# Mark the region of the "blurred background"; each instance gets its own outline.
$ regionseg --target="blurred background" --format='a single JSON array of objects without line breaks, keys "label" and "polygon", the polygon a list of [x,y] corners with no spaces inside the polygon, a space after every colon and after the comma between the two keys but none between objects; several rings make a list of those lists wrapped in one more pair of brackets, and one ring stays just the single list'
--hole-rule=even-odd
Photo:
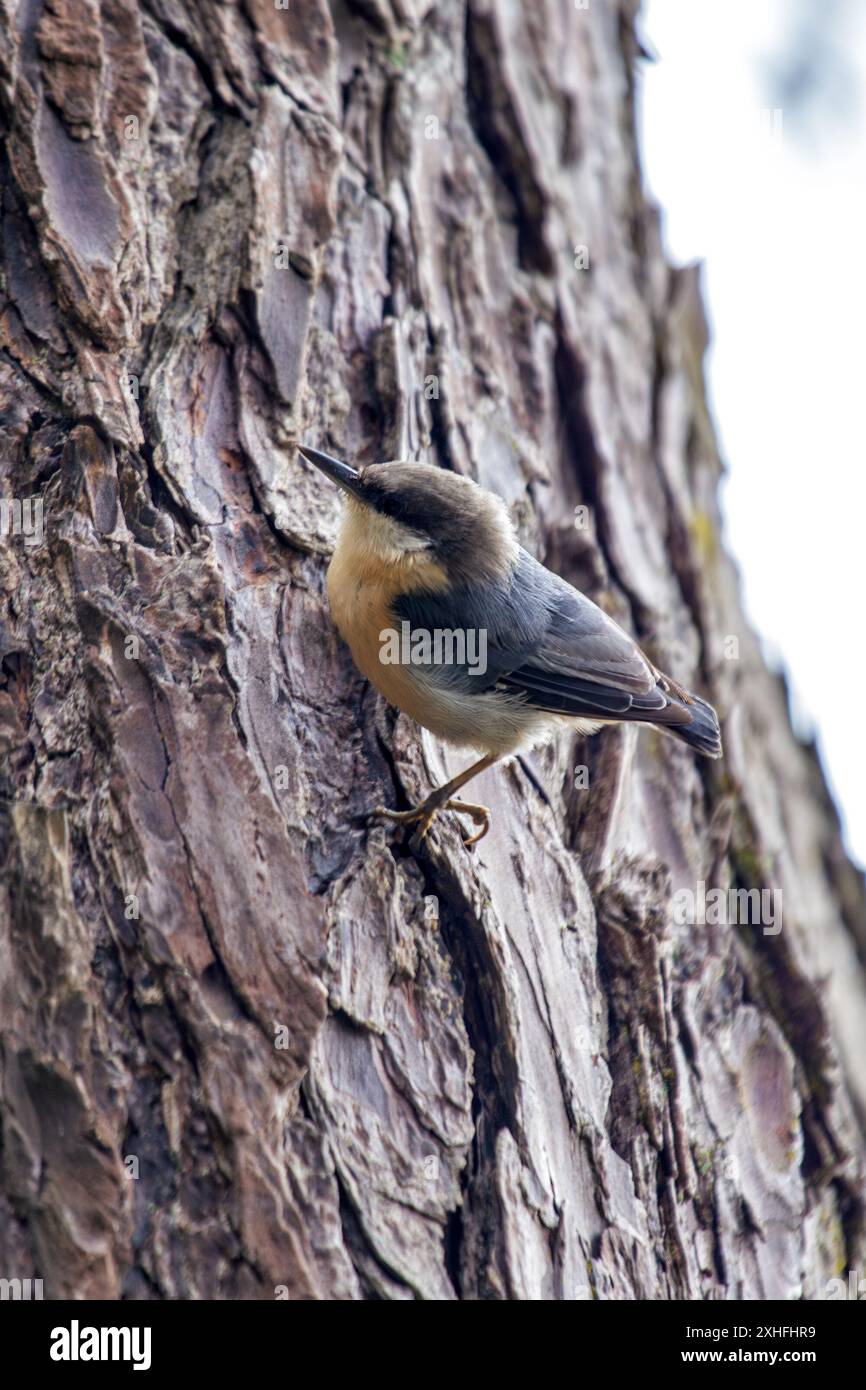
[{"label": "blurred background", "polygon": [[640,119],[643,163],[650,191],[664,209],[665,245],[674,263],[703,261],[704,294],[713,337],[706,365],[708,392],[729,474],[722,495],[727,544],[740,565],[747,611],[761,636],[769,665],[788,674],[794,725],[801,738],[815,737],[842,816],[847,846],[860,865],[866,864],[866,592],[866,493],[863,440],[866,399],[866,119],[866,4],[861,0],[757,0],[733,6],[720,0],[645,0],[639,31],[654,62],[642,64]]}]

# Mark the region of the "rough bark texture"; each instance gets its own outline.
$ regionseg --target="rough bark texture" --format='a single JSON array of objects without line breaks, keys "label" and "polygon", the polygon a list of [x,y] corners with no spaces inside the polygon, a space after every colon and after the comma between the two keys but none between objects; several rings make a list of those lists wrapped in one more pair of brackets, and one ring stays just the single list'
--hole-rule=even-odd
[{"label": "rough bark texture", "polygon": [[[665,265],[656,213],[642,195],[634,136],[635,3],[495,0],[290,0],[2,0],[3,204],[0,321],[3,498],[43,498],[44,542],[2,541],[2,785],[0,1275],[43,1278],[50,1297],[440,1299],[822,1297],[827,1280],[864,1260],[866,906],[814,753],[793,738],[783,683],[767,672],[742,616],[736,573],[719,545],[718,460],[702,389],[704,325],[696,274]],[[340,502],[291,448],[301,438],[354,460],[420,456],[475,477],[507,498],[525,544],[629,627],[661,666],[714,699],[723,716],[727,758],[716,766],[649,732],[612,730],[487,773],[472,790],[494,809],[493,831],[470,854],[451,817],[440,818],[422,854],[355,818],[372,803],[405,804],[462,763],[385,706],[356,673],[328,618],[323,578]],[[676,925],[673,895],[710,887],[783,890],[784,927]]]}]

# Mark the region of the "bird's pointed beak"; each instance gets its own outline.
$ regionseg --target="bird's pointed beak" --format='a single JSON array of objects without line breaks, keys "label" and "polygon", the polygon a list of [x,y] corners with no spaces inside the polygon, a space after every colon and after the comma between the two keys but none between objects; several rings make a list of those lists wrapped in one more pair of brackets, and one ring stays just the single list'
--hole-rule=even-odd
[{"label": "bird's pointed beak", "polygon": [[297,445],[298,450],[304,457],[318,468],[344,491],[358,498],[363,498],[364,495],[358,472],[349,465],[319,450],[307,446]]}]

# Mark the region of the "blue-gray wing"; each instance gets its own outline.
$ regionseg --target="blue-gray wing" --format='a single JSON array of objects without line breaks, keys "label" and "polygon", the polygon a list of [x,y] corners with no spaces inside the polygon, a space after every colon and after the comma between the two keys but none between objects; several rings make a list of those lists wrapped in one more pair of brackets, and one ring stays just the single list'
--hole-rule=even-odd
[{"label": "blue-gray wing", "polygon": [[469,693],[495,688],[513,694],[535,708],[568,717],[603,720],[634,720],[661,725],[703,754],[718,758],[722,750],[718,719],[713,708],[654,669],[632,638],[590,600],[521,550],[507,583],[500,586],[477,586],[452,589],[446,594],[412,594],[399,597],[392,605],[395,617],[413,630],[458,629],[476,634],[475,653],[479,650],[478,636],[484,635],[484,662],[429,665],[430,678]]},{"label": "blue-gray wing", "polygon": [[522,587],[529,587],[543,596],[544,622],[532,651],[520,663],[502,674],[500,686],[523,693],[530,704],[546,710],[574,716],[620,718],[663,711],[669,701],[658,683],[658,676],[631,637],[585,596],[526,554],[517,572]]},{"label": "blue-gray wing", "polygon": [[638,704],[645,711],[663,709],[666,702],[655,673],[633,640],[594,603],[521,550],[507,585],[465,587],[443,594],[405,595],[393,604],[396,617],[409,621],[412,630],[461,629],[485,635],[486,669],[483,679],[464,668],[440,671],[441,679],[453,685],[471,681],[473,689],[498,687],[521,693],[528,703],[541,709],[573,715],[621,717]]},{"label": "blue-gray wing", "polygon": [[459,630],[475,634],[475,654],[484,633],[484,663],[431,664],[427,671],[431,679],[475,695],[481,689],[501,689],[546,712],[587,720],[637,720],[659,725],[711,759],[721,757],[719,721],[711,705],[682,689],[653,668],[632,638],[593,602],[521,550],[507,584],[450,589],[449,594],[405,594],[392,605],[396,619],[407,622],[412,630]]}]

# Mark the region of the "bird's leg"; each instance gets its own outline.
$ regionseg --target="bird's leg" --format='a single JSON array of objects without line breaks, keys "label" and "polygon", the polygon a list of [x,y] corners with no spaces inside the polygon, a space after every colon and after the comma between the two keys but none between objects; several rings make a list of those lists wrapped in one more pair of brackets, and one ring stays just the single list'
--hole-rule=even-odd
[{"label": "bird's leg", "polygon": [[468,815],[480,828],[477,833],[463,839],[466,845],[474,844],[488,832],[490,813],[486,807],[454,800],[453,795],[473,778],[497,761],[496,755],[488,754],[441,787],[435,790],[417,806],[406,811],[396,812],[379,806],[369,813],[371,817],[382,817],[404,824],[418,824],[413,840],[419,842],[426,834],[435,816],[440,810],[445,809]]}]

